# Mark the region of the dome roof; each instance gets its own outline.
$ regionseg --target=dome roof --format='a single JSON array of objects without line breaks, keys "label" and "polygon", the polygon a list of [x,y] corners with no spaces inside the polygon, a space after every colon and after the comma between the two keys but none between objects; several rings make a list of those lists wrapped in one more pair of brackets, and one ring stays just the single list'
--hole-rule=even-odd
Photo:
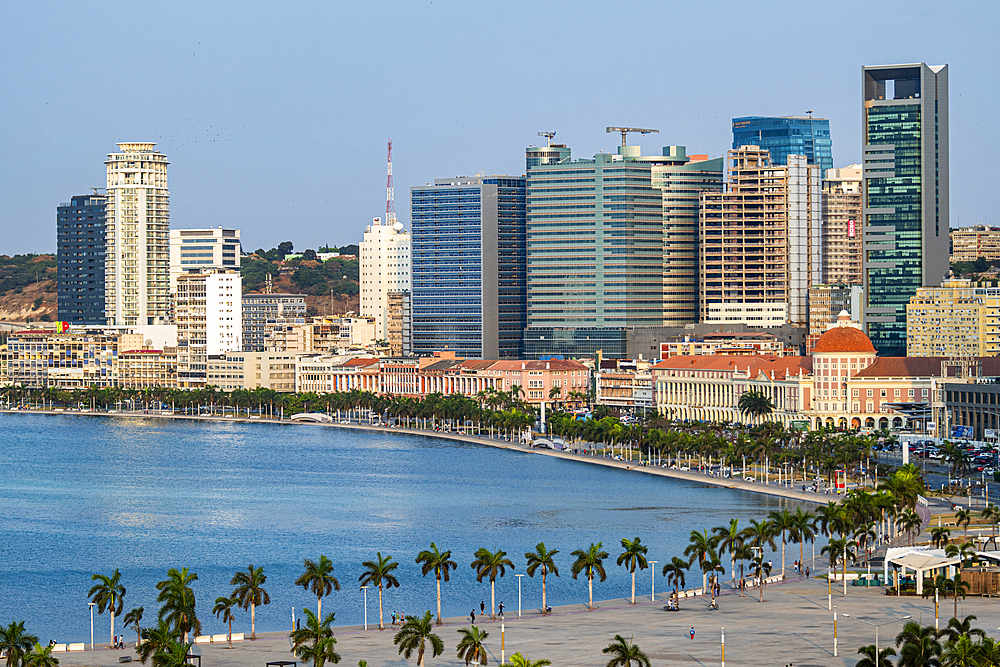
[{"label": "dome roof", "polygon": [[875,354],[876,350],[868,336],[862,330],[849,326],[837,326],[822,334],[816,344],[812,354],[851,353],[860,353]]}]

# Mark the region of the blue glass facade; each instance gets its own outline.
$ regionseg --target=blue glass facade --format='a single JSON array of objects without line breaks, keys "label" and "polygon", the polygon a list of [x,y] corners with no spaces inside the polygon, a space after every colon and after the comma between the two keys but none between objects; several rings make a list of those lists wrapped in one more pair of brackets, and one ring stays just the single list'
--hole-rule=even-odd
[{"label": "blue glass facade", "polygon": [[434,185],[411,187],[412,346],[414,354],[426,355],[445,350],[454,351],[457,356],[471,358],[520,358],[522,349],[521,337],[525,324],[526,294],[525,259],[525,180],[518,177],[496,176],[471,178],[439,179]]},{"label": "blue glass facade", "polygon": [[69,203],[57,206],[57,268],[58,320],[78,324],[106,325],[105,308],[105,234],[106,198],[102,195],[82,195],[73,197]]},{"label": "blue glass facade", "polygon": [[805,117],[767,117],[751,116],[733,119],[733,142],[732,146],[734,150],[746,145],[754,145],[769,151],[772,164],[786,165],[788,155],[806,155],[807,163],[817,165],[823,175],[827,169],[833,168],[832,149],[829,121],[825,119]]}]

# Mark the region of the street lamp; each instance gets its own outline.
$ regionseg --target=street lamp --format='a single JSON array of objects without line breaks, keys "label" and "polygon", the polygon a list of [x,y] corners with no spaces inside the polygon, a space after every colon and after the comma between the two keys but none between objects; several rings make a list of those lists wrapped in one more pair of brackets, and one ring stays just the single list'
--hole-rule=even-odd
[{"label": "street lamp", "polygon": [[94,602],[89,602],[88,605],[90,609],[91,643],[91,651],[95,650],[94,649],[94,629],[93,610],[96,603]]},{"label": "street lamp", "polygon": [[659,561],[653,560],[648,562],[652,563],[651,564],[651,602],[655,602],[655,566]]},{"label": "street lamp", "polygon": [[517,579],[518,583],[518,618],[521,618],[521,580],[526,574],[516,574]]},{"label": "street lamp", "polygon": [[851,617],[849,613],[844,613],[843,616],[856,620],[869,625],[875,628],[875,662],[878,663],[878,628],[881,626],[887,625],[904,620],[911,619],[912,615],[907,615],[881,623],[876,624],[856,617]]},{"label": "street lamp", "polygon": [[367,632],[367,592],[368,586],[362,586],[361,588],[364,593],[364,631]]}]

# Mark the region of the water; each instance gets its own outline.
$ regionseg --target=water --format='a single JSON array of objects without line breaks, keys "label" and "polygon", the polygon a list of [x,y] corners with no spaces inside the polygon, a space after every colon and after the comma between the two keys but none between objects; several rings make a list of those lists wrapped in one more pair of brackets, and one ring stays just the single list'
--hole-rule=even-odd
[{"label": "water", "polygon": [[[435,606],[435,578],[422,576],[413,558],[433,541],[451,552],[459,567],[441,587],[444,615],[465,615],[489,597],[489,582],[477,583],[470,564],[476,548],[504,549],[517,568],[497,581],[497,597],[511,614],[517,610],[517,573],[524,573],[524,554],[540,541],[561,552],[555,557],[562,577],[548,577],[548,603],[554,605],[587,601],[586,579],[572,580],[570,552],[603,540],[608,581],[595,581],[595,600],[627,596],[631,585],[627,571],[615,565],[622,537],[641,537],[657,565],[657,590],[668,590],[659,568],[684,549],[690,531],[725,524],[734,516],[744,522],[790,503],[781,499],[535,455],[431,438],[290,425],[213,423],[74,415],[6,415],[0,415],[0,620],[25,620],[28,630],[45,641],[90,641],[90,619],[87,602],[91,574],[120,568],[127,591],[124,609],[145,606],[144,625],[156,622],[155,585],[170,567],[189,567],[200,576],[194,586],[204,633],[224,633],[224,625],[210,614],[216,597],[230,594],[232,573],[251,564],[264,567],[272,604],[256,609],[258,631],[288,630],[292,608],[315,607],[315,598],[292,583],[302,572],[302,559],[328,555],[343,589],[324,600],[324,612],[335,611],[337,625],[362,623],[361,563],[380,551],[397,559],[400,587],[385,592],[386,623],[391,610],[420,613]],[[540,606],[540,574],[522,581],[523,608]],[[96,641],[108,641],[110,618],[95,614]],[[637,594],[650,594],[650,570],[637,573]],[[377,623],[377,591],[369,590],[368,623]],[[249,631],[249,613],[240,611],[233,631]],[[700,573],[690,573],[689,584],[700,583]]]}]

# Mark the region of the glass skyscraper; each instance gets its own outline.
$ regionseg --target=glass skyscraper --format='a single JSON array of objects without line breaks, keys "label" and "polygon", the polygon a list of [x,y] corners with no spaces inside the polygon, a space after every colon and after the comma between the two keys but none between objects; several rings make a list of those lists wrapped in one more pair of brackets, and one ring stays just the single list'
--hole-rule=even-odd
[{"label": "glass skyscraper", "polygon": [[949,268],[949,204],[948,67],[922,64],[863,66],[863,250],[864,292],[863,323],[880,356],[906,356],[906,305],[918,288],[938,286]]},{"label": "glass skyscraper", "polygon": [[750,116],[732,119],[733,139],[732,149],[736,150],[742,146],[753,145],[769,151],[772,165],[788,165],[787,159],[789,155],[805,155],[808,163],[819,167],[822,173],[833,167],[832,144],[828,119],[795,116],[783,117],[772,117]]},{"label": "glass skyscraper", "polygon": [[411,187],[412,350],[414,354],[427,355],[447,349],[460,357],[493,359],[522,357],[521,338],[525,323],[526,286],[525,267],[525,178],[509,176],[477,176],[435,180],[434,185]]},{"label": "glass skyscraper", "polygon": [[105,308],[105,232],[106,198],[103,194],[73,196],[70,202],[57,206],[57,266],[58,320],[73,324],[106,325]]}]

